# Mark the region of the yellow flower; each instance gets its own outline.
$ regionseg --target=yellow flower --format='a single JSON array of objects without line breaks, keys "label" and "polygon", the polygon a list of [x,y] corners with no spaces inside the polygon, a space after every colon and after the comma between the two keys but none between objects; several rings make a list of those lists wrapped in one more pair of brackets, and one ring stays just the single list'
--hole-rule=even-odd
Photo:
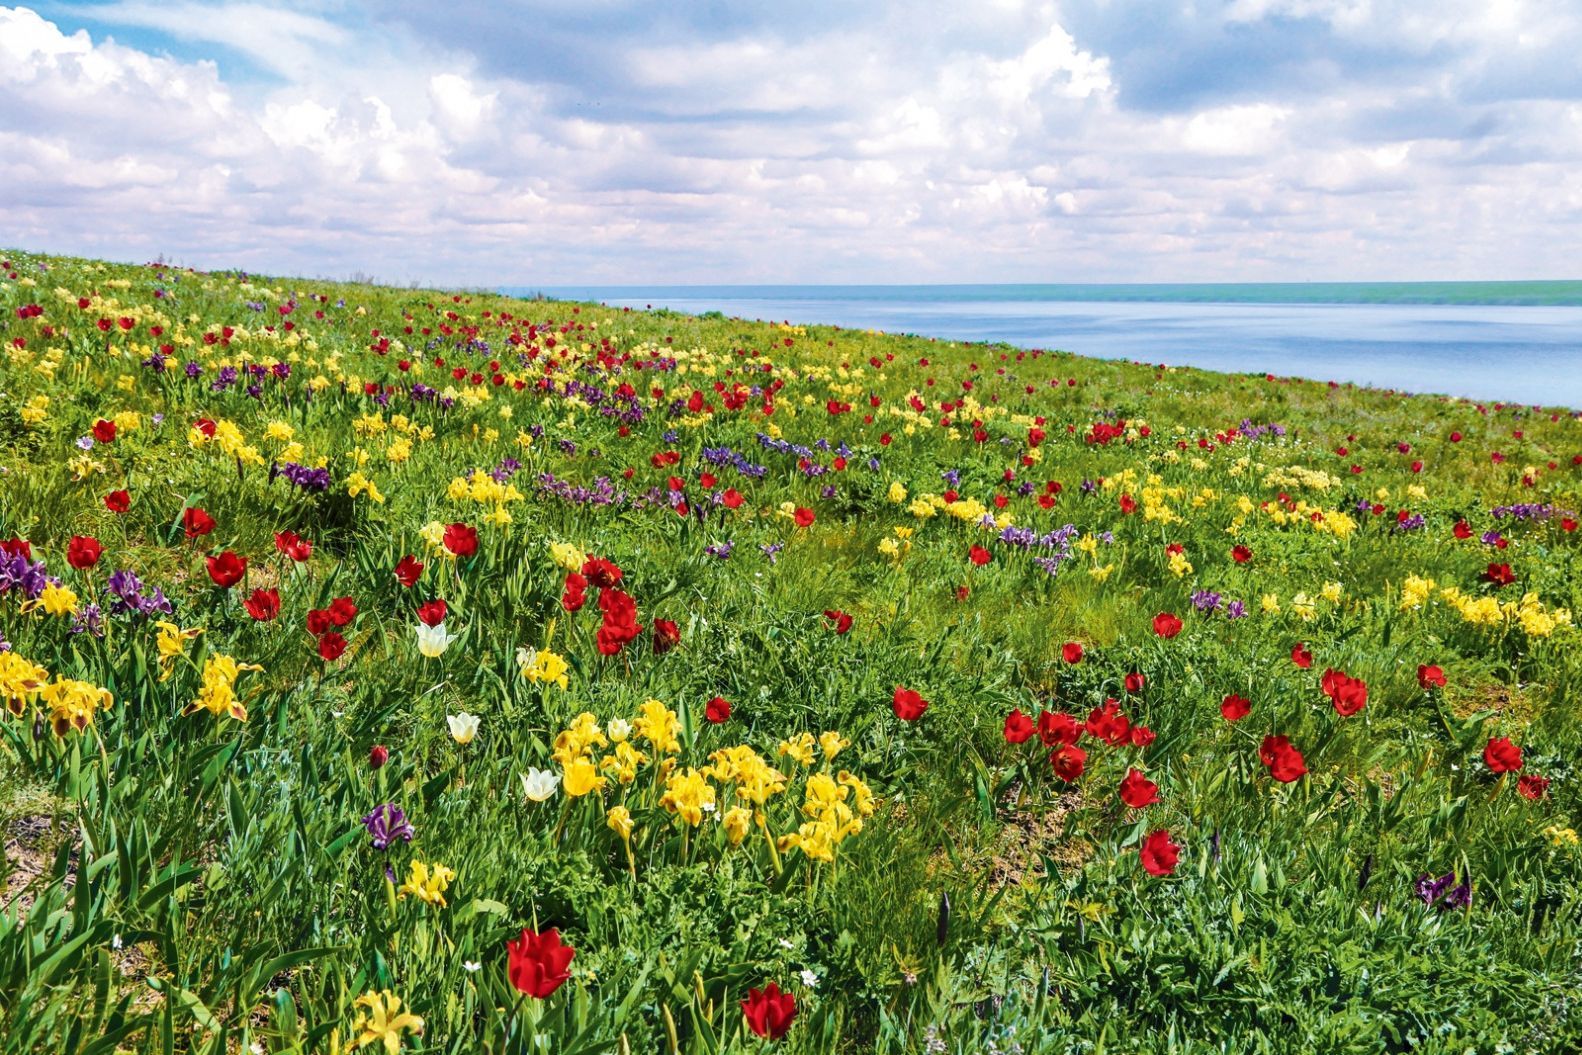
[{"label": "yellow flower", "polygon": [[826,760],[833,760],[845,747],[849,746],[850,741],[835,731],[825,731],[819,738],[819,744]]},{"label": "yellow flower", "polygon": [[426,903],[443,907],[447,904],[444,895],[449,883],[457,877],[452,870],[441,864],[429,865],[415,859],[410,864],[408,877],[398,890],[398,896],[403,899],[409,894]]},{"label": "yellow flower", "polygon": [[564,690],[568,688],[568,663],[563,657],[551,651],[526,648],[519,648],[517,657],[523,677],[530,682],[557,684]]},{"label": "yellow flower", "polygon": [[704,811],[713,811],[716,800],[716,792],[703,773],[691,768],[685,768],[669,776],[666,782],[666,790],[660,801],[660,805],[670,812],[677,814],[689,825],[696,826],[701,823]]},{"label": "yellow flower", "polygon": [[30,607],[40,607],[48,614],[54,616],[69,615],[75,613],[78,603],[78,596],[69,588],[53,583],[47,583],[36,602],[31,603]]},{"label": "yellow flower", "polygon": [[638,735],[649,741],[658,753],[679,753],[680,745],[677,735],[680,729],[679,716],[660,701],[649,698],[640,708],[640,717],[633,721],[633,727]]},{"label": "yellow flower", "polygon": [[579,572],[587,560],[587,555],[583,550],[569,543],[557,542],[550,544],[550,551],[553,562],[563,570],[570,572]]},{"label": "yellow flower", "polygon": [[635,780],[638,767],[649,760],[628,742],[622,741],[615,745],[614,752],[600,761],[600,769],[608,773],[613,773],[618,781],[623,784],[630,784]]},{"label": "yellow flower", "polygon": [[899,504],[906,501],[908,496],[908,492],[906,487],[900,480],[892,481],[889,487],[887,496],[889,501],[896,504]]},{"label": "yellow flower", "polygon": [[583,758],[595,747],[605,746],[607,742],[595,716],[588,712],[582,712],[574,718],[571,725],[556,737],[552,758],[564,767],[576,759]]},{"label": "yellow flower", "polygon": [[564,777],[563,786],[567,795],[574,798],[583,796],[602,788],[605,780],[599,774],[598,769],[592,761],[579,757],[564,765]]},{"label": "yellow flower", "polygon": [[373,481],[364,476],[361,471],[354,471],[347,478],[347,488],[349,497],[356,498],[361,494],[365,494],[376,503],[381,504],[385,503],[385,497],[377,488]]},{"label": "yellow flower", "polygon": [[778,748],[777,755],[784,757],[789,757],[805,766],[811,766],[814,759],[813,750],[815,742],[811,733],[804,732],[791,739],[782,741]]},{"label": "yellow flower", "polygon": [[206,660],[201,673],[201,683],[198,697],[182,712],[189,715],[204,709],[216,717],[227,714],[239,721],[245,721],[248,715],[246,709],[237,697],[234,690],[235,681],[243,671],[262,671],[263,667],[256,664],[239,664],[233,657],[225,655],[211,655]]},{"label": "yellow flower", "polygon": [[786,777],[772,767],[747,744],[714,751],[710,756],[711,765],[704,770],[706,774],[723,783],[735,783],[737,798],[760,805],[769,798],[784,791],[786,786]]},{"label": "yellow flower", "polygon": [[20,717],[25,713],[28,698],[44,687],[49,675],[45,669],[25,659],[14,651],[0,652],[0,700],[13,715]]},{"label": "yellow flower", "polygon": [[752,819],[752,812],[742,806],[736,806],[726,811],[722,818],[722,823],[731,846],[739,846],[745,839],[750,830]]},{"label": "yellow flower", "polygon": [[617,805],[609,809],[607,813],[607,826],[624,840],[629,840],[633,830],[633,820],[629,811],[625,806]]},{"label": "yellow flower", "polygon": [[402,1032],[422,1034],[424,1023],[421,1017],[401,1011],[402,1001],[388,990],[376,992],[370,991],[355,999],[354,1006],[363,1009],[358,1013],[353,1026],[354,1039],[351,1046],[353,1050],[377,1043],[383,1043],[387,1055],[397,1055],[401,1047]]},{"label": "yellow flower", "polygon": [[1263,612],[1271,614],[1277,614],[1280,610],[1280,604],[1278,595],[1271,593],[1262,595],[1261,601],[1261,608]]},{"label": "yellow flower", "polygon": [[48,708],[53,731],[58,736],[63,736],[72,731],[82,732],[93,723],[96,710],[102,708],[107,709],[113,704],[113,697],[109,691],[84,681],[62,678],[44,687],[40,693],[41,702]]},{"label": "yellow flower", "polygon": [[201,628],[184,629],[167,621],[160,621],[155,624],[159,632],[157,640],[158,660],[161,682],[168,680],[173,673],[176,662],[184,657],[187,643],[203,632]]},{"label": "yellow flower", "polygon": [[1343,594],[1343,585],[1339,582],[1326,582],[1321,589],[1321,593],[1324,598],[1332,603],[1339,603]]}]

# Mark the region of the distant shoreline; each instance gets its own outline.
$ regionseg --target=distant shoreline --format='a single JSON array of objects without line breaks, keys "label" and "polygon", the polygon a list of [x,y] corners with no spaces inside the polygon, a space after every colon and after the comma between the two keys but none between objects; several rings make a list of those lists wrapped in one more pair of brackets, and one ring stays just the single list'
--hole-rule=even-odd
[{"label": "distant shoreline", "polygon": [[1460,305],[1545,307],[1582,307],[1582,280],[1504,280],[1500,281],[1412,282],[1210,283],[892,284],[804,284],[576,285],[504,286],[499,291],[508,295],[540,294],[558,299],[595,300],[645,297],[752,301],[766,299],[866,302],[916,299],[939,303],[987,303],[1044,302],[1098,303],[1123,302],[1146,303]]}]

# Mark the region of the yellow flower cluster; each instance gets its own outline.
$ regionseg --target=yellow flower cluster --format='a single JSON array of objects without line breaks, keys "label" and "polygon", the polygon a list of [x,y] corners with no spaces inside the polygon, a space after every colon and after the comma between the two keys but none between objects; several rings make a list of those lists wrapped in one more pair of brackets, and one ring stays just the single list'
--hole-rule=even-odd
[{"label": "yellow flower cluster", "polygon": [[46,670],[12,651],[0,652],[0,700],[13,715],[20,717],[25,713],[29,699],[45,686],[49,676]]},{"label": "yellow flower cluster", "polygon": [[113,703],[112,694],[107,690],[84,681],[62,677],[46,686],[40,692],[40,700],[48,710],[53,731],[58,736],[63,736],[72,731],[82,732],[93,723],[95,713],[99,708],[108,709]]},{"label": "yellow flower cluster", "polygon": [[190,715],[204,709],[216,717],[227,714],[239,721],[247,720],[247,710],[235,693],[235,682],[243,671],[262,671],[263,667],[256,664],[241,664],[229,655],[211,655],[206,659],[201,675],[201,686],[197,697],[183,712]]},{"label": "yellow flower cluster", "polygon": [[862,818],[871,816],[875,808],[875,802],[871,792],[862,781],[846,771],[841,771],[836,778],[823,771],[810,775],[806,783],[802,813],[808,819],[793,833],[780,837],[778,848],[783,852],[793,847],[799,848],[814,861],[833,862],[836,847],[849,836],[862,830]]},{"label": "yellow flower cluster", "polygon": [[1547,638],[1559,630],[1573,626],[1573,616],[1568,608],[1547,608],[1535,592],[1526,593],[1519,600],[1502,602],[1492,595],[1476,596],[1468,594],[1455,586],[1438,587],[1433,579],[1412,574],[1407,577],[1402,587],[1400,606],[1402,610],[1422,609],[1434,598],[1436,589],[1438,598],[1457,611],[1464,622],[1478,627],[1495,628],[1519,626],[1528,637]]},{"label": "yellow flower cluster", "polygon": [[[730,845],[741,846],[756,824],[776,850],[800,847],[814,860],[831,861],[839,843],[862,828],[862,818],[872,816],[876,806],[872,792],[860,779],[845,770],[835,775],[813,767],[832,762],[851,742],[837,732],[801,733],[780,743],[779,754],[808,769],[797,830],[777,840],[771,831],[765,805],[787,792],[792,780],[749,745],[739,744],[714,750],[703,767],[678,765],[680,717],[661,701],[645,700],[634,720],[612,719],[602,727],[593,713],[580,713],[555,739],[552,757],[562,767],[564,790],[572,799],[603,790],[608,773],[621,785],[621,800],[605,811],[604,826],[629,841],[637,824],[632,809],[644,804],[672,816],[683,828],[697,828],[715,815]],[[653,784],[637,783],[639,768],[655,761]],[[652,755],[639,751],[631,741],[638,737],[652,747]],[[612,748],[600,758],[595,749]]]},{"label": "yellow flower cluster", "polygon": [[443,907],[447,905],[444,895],[449,885],[457,876],[453,870],[439,863],[427,864],[415,859],[410,862],[408,877],[398,889],[398,897],[404,899],[410,895],[428,904]]}]

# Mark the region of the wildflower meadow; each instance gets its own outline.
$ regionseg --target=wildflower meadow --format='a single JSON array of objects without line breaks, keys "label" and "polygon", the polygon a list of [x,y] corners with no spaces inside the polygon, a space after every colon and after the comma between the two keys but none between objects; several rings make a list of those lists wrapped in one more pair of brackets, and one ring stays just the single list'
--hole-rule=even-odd
[{"label": "wildflower meadow", "polygon": [[62,259],[9,250],[0,268],[0,1052],[52,1052],[1189,1053],[1562,1052],[1582,1049],[1582,652],[1573,613],[1582,602],[1582,420],[1568,411],[1080,358],[1059,352],[551,301]]}]

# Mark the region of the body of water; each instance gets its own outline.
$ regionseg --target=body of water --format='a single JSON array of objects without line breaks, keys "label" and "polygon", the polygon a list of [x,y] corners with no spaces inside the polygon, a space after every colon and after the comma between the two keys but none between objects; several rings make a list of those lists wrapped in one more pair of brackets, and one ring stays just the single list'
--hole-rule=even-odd
[{"label": "body of water", "polygon": [[766,286],[546,287],[530,291],[558,298],[599,301],[616,307],[662,307],[689,313],[716,311],[743,318],[917,334],[950,340],[995,341],[1095,356],[1364,384],[1407,391],[1451,394],[1475,399],[1582,408],[1582,282],[1492,282],[1488,283],[1415,283],[1192,285]]}]

